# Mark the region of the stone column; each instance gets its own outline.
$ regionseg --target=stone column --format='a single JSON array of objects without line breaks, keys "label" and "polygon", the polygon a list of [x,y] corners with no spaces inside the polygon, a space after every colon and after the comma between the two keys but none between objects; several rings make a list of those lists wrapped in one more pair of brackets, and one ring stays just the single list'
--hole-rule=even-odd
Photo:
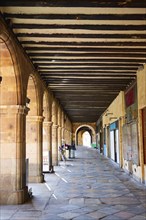
[{"label": "stone column", "polygon": [[58,130],[57,132],[58,128],[58,125],[53,125],[52,128],[52,164],[53,166],[57,166],[58,164]]},{"label": "stone column", "polygon": [[43,116],[27,116],[27,141],[26,154],[29,160],[29,182],[40,183],[44,181],[44,177],[42,173],[43,171],[43,158],[42,151],[43,153],[42,146],[42,141],[43,133],[42,135],[43,121]]},{"label": "stone column", "polygon": [[[65,141],[65,129],[66,128],[62,127],[62,138],[61,142],[62,140]],[[64,144],[63,142],[62,144]]]},{"label": "stone column", "polygon": [[20,204],[25,202],[28,198],[28,189],[26,185],[26,153],[25,149],[26,145],[25,140],[25,129],[26,115],[29,109],[25,106],[17,105],[10,105],[6,106],[0,106],[0,148],[1,152],[0,153],[0,204]]},{"label": "stone column", "polygon": [[70,132],[70,143],[72,146],[73,142],[73,135],[71,131]]},{"label": "stone column", "polygon": [[45,121],[47,122],[44,122],[45,129],[47,134],[46,133],[47,137],[47,146],[48,144],[47,149],[49,153],[49,167],[48,167],[51,172],[53,171],[52,160],[52,124],[54,124],[50,121]]},{"label": "stone column", "polygon": [[[60,125],[58,128],[58,149],[60,145],[61,148],[62,144],[62,129]],[[58,160],[62,160],[61,159],[59,151],[59,148],[58,150]]]},{"label": "stone column", "polygon": [[61,146],[62,144],[62,130],[61,126],[58,126],[58,146]]}]

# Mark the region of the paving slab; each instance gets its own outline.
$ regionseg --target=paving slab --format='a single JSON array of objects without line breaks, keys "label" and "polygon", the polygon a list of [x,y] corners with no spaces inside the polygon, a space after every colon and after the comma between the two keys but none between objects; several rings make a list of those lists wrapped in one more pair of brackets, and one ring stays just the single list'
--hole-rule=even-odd
[{"label": "paving slab", "polygon": [[146,220],[146,187],[132,179],[132,177],[125,173],[123,170],[110,160],[99,154],[96,149],[81,146],[77,146],[76,158],[68,160],[65,165],[62,161],[58,166],[54,167],[56,173],[52,174],[45,174],[45,182],[40,184],[29,184],[29,188],[32,188],[33,196],[31,200],[24,204],[11,206],[3,205],[0,208],[0,220],[96,220],[100,219],[105,220]]}]

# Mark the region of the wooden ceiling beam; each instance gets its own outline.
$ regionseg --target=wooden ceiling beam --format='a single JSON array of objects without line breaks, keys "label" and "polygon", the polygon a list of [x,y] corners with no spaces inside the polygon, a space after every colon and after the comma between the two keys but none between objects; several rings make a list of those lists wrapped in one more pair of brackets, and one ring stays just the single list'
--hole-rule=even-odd
[{"label": "wooden ceiling beam", "polygon": [[111,72],[118,71],[116,72],[120,71],[118,72],[122,71],[126,71],[130,72],[129,71],[133,72],[137,71],[138,67],[105,67],[107,66],[103,67],[93,67],[95,66],[91,67],[86,66],[84,67],[80,66],[76,67],[72,66],[72,67],[65,66],[67,67],[57,67],[53,66],[55,67],[50,66],[46,67],[48,66],[40,66],[39,64],[38,71],[53,71],[53,70],[57,72],[57,71],[61,72],[59,71],[66,71],[70,72],[71,71],[90,70],[95,71],[93,70],[100,71],[104,70],[104,72],[107,71],[105,72],[110,71],[108,72],[113,71]]},{"label": "wooden ceiling beam", "polygon": [[98,46],[102,47],[100,46],[117,46],[121,47],[126,46],[146,46],[146,42],[130,42],[132,41],[122,42],[117,40],[116,42],[102,42],[102,45],[101,42],[64,42],[60,41],[56,42],[57,41],[52,42],[50,41],[49,43],[49,38],[47,42],[41,41],[34,41],[29,39],[28,41],[22,40],[21,43],[25,45],[26,44],[44,45],[48,45],[59,46],[77,46],[75,47],[80,46],[94,46],[94,47]]},{"label": "wooden ceiling beam", "polygon": [[86,53],[88,52],[80,53],[70,53],[69,51],[66,53],[47,53],[49,52],[41,53],[40,52],[30,53],[28,52],[27,54],[31,57],[37,57],[35,56],[44,57],[49,57],[47,58],[51,57],[55,59],[55,57],[62,57],[60,56],[67,57],[65,56],[70,57],[110,57],[108,58],[112,57],[116,58],[117,57],[129,57],[127,58],[134,57],[145,58],[146,61],[146,55],[142,53],[134,53],[136,54],[128,52],[126,53],[109,53],[111,52],[107,53]]},{"label": "wooden ceiling beam", "polygon": [[105,76],[110,77],[116,76],[119,77],[123,75],[125,75],[122,77],[131,76],[135,76],[136,74],[136,72],[134,71],[115,71],[113,70],[109,71],[111,70],[106,71],[102,70],[98,71],[99,70],[84,70],[72,71],[70,70],[65,72],[66,71],[61,72],[57,71],[56,72],[54,71],[39,71],[40,75],[43,76],[52,78],[54,76],[55,79],[57,75],[58,76],[69,78],[72,76],[77,76],[75,77],[82,76],[88,76],[86,77],[90,76],[107,77]]},{"label": "wooden ceiling beam", "polygon": [[108,83],[110,84],[106,83],[108,84],[101,84],[97,85],[99,84],[89,86],[86,84],[83,86],[84,85],[80,86],[76,85],[73,87],[74,86],[67,87],[63,86],[65,87],[61,86],[63,87],[59,86],[61,87],[54,86],[52,87],[50,83],[49,88],[53,91],[63,91],[61,90],[71,91],[78,90],[78,88],[85,90],[86,88],[86,90],[89,89],[89,90],[94,88],[95,89],[105,89],[103,88],[107,89],[111,89],[116,88],[125,87],[132,81],[127,82],[126,80],[124,84],[124,81],[122,84],[118,83],[112,83],[114,84]]},{"label": "wooden ceiling beam", "polygon": [[23,33],[16,33],[16,36],[19,37],[27,37],[32,38],[30,37],[47,38],[60,38],[58,39],[63,38],[72,38],[76,39],[81,38],[85,38],[100,39],[98,38],[104,39],[108,38],[109,39],[119,39],[117,38],[126,39],[144,39],[146,38],[146,34],[134,33],[136,34],[69,34],[71,33],[67,34],[57,33],[52,34],[46,33],[48,34],[42,33],[29,33],[25,32]]},{"label": "wooden ceiling beam", "polygon": [[[51,62],[36,62],[36,64],[40,67],[54,67],[54,68],[58,67],[62,68],[60,67],[64,67],[66,66],[71,68],[74,67],[91,67],[89,66],[93,67],[108,68],[108,67],[113,68],[111,67],[116,68],[131,68],[129,69],[133,68],[137,69],[139,66],[139,64],[137,63],[105,63],[87,62],[89,63],[82,62],[78,63],[80,62],[73,62],[69,61],[71,62],[53,62],[55,63]],[[34,63],[35,65],[35,62]]]},{"label": "wooden ceiling beam", "polygon": [[32,23],[34,24],[28,23],[30,24],[18,23],[12,23],[12,28],[15,29],[19,30],[20,29],[38,29],[40,32],[40,29],[53,29],[57,30],[62,29],[72,29],[89,30],[111,30],[109,31],[118,30],[133,30],[137,31],[139,30],[141,31],[146,30],[146,25],[113,25],[103,25],[105,24],[97,25],[98,24],[94,25],[84,24],[80,25],[80,24],[71,25],[64,24],[66,25],[56,24],[38,24]]},{"label": "wooden ceiling beam", "polygon": [[82,88],[83,86],[83,88],[86,87],[86,88],[90,87],[94,87],[99,86],[97,87],[104,86],[108,86],[109,84],[113,84],[113,85],[115,84],[116,86],[128,84],[128,83],[132,81],[130,80],[126,79],[121,82],[121,79],[117,80],[118,79],[111,80],[107,80],[103,79],[98,81],[96,80],[95,82],[91,82],[91,80],[89,85],[89,81],[83,81],[82,83],[80,82],[77,83],[78,79],[76,81],[68,82],[64,83],[60,81],[61,82],[55,83],[57,82],[51,82],[49,86],[49,87],[53,89],[54,88],[59,88],[63,87],[67,88],[78,87]]},{"label": "wooden ceiling beam", "polygon": [[145,48],[126,48],[122,47],[116,48],[112,47],[114,48],[107,48],[109,47],[103,48],[104,47],[97,48],[89,47],[91,48],[83,47],[75,47],[77,48],[67,47],[64,48],[60,47],[35,47],[29,46],[31,47],[24,47],[26,51],[41,51],[45,52],[46,51],[50,52],[51,51],[56,53],[57,51],[68,52],[70,53],[75,51],[76,53],[76,51],[83,52],[129,52],[127,53],[131,52],[146,53],[146,52]]},{"label": "wooden ceiling beam", "polygon": [[[87,89],[86,91],[79,91],[81,92],[76,91],[72,92],[73,91],[66,91],[68,92],[64,91],[54,91],[56,95],[57,92],[60,93],[61,96],[65,95],[70,94],[70,98],[71,97],[75,95],[86,95],[87,96],[89,94],[88,98],[89,96],[90,98],[93,94],[94,96],[96,92],[97,94],[97,91],[92,91],[94,90],[90,91],[90,95],[89,93]],[[104,91],[101,89],[102,90],[98,90],[98,95],[99,94],[102,95],[106,95],[104,96],[106,97],[110,95],[113,95],[118,94],[119,90],[110,90]]]},{"label": "wooden ceiling beam", "polygon": [[130,84],[136,80],[137,72],[138,68],[146,62],[146,26],[144,22],[146,19],[145,10],[146,2],[142,0],[128,0],[124,1],[120,0],[115,1],[111,0],[87,0],[81,1],[75,0],[71,1],[61,0],[54,0],[50,1],[46,0],[6,0],[1,0],[0,6],[6,6],[1,8],[4,20],[12,22],[7,22],[8,27],[11,24],[10,28],[24,49],[38,73],[64,109],[66,113],[73,122],[95,122],[107,108],[114,99],[116,98],[120,91],[125,91]]},{"label": "wooden ceiling beam", "polygon": [[46,53],[41,52],[43,53],[38,52],[32,53],[31,52],[27,54],[31,57],[37,57],[35,56],[44,57],[51,57],[55,59],[55,57],[62,57],[60,56],[67,57],[65,56],[70,57],[74,56],[75,58],[78,57],[87,57],[85,58],[90,57],[115,57],[113,58],[120,57],[128,57],[128,58],[132,57],[145,58],[146,60],[146,54],[140,53],[127,53],[129,52],[125,53],[113,53],[109,52],[105,54],[106,53],[95,53],[91,52],[93,53],[88,52],[90,53],[85,52],[81,53],[82,52],[77,53],[73,53],[73,54],[69,52],[67,53],[57,53],[57,51],[55,55],[55,53],[44,52]]},{"label": "wooden ceiling beam", "polygon": [[61,0],[55,0],[51,1],[43,0],[42,1],[36,0],[14,0],[1,0],[0,5],[1,6],[16,6],[21,7],[19,6],[32,7],[30,6],[36,7],[40,7],[38,6],[45,7],[78,7],[76,8],[81,7],[109,7],[114,8],[112,7],[131,8],[141,8],[146,7],[146,3],[142,0],[138,0],[124,1],[119,0],[115,1],[111,0],[92,0],[88,1],[88,0],[81,1],[75,0],[71,1]]},{"label": "wooden ceiling beam", "polygon": [[[104,95],[100,97],[95,96],[91,96],[89,100],[89,96],[82,96],[80,97],[76,95],[77,96],[72,96],[72,98],[71,100],[69,95],[64,96],[66,97],[62,97],[61,102],[61,103],[65,104],[64,103],[70,102],[68,101],[75,102],[80,102],[80,101],[84,103],[85,102],[89,104],[91,101],[91,103],[94,102],[103,103],[103,102],[107,104],[109,104],[113,98],[113,96],[106,97],[106,98],[105,100]],[[60,95],[59,97],[57,93],[56,92],[56,97],[58,97],[59,99]]]},{"label": "wooden ceiling beam", "polygon": [[142,64],[146,62],[146,59],[142,59],[137,57],[136,59],[122,58],[102,58],[104,57],[100,58],[101,57],[95,58],[77,58],[71,59],[67,57],[63,58],[63,57],[45,58],[39,57],[41,58],[35,57],[31,57],[31,60],[35,62],[40,61],[50,62],[54,63],[55,61],[58,62],[63,62],[61,61],[66,62],[90,62],[103,63],[107,62],[108,63],[133,63]]},{"label": "wooden ceiling beam", "polygon": [[97,75],[102,76],[110,76],[110,74],[114,76],[127,75],[131,75],[135,76],[136,74],[136,70],[117,70],[119,69],[111,70],[107,70],[109,69],[103,70],[105,69],[99,70],[101,69],[96,68],[92,70],[89,69],[91,68],[84,68],[80,69],[76,68],[77,69],[70,68],[72,69],[60,69],[62,70],[54,69],[43,69],[38,71],[41,76],[51,77],[52,76],[56,77],[57,76],[67,76],[65,77],[69,76],[70,78],[71,74],[73,77],[74,75],[79,76],[80,74],[83,75],[90,76],[94,75],[93,76]]},{"label": "wooden ceiling beam", "polygon": [[29,19],[40,19],[55,20],[59,19],[64,20],[137,20],[144,20],[146,19],[146,15],[144,14],[93,14],[57,14],[41,14],[35,13],[35,14],[13,13],[4,13],[4,17],[8,18],[12,18]]}]

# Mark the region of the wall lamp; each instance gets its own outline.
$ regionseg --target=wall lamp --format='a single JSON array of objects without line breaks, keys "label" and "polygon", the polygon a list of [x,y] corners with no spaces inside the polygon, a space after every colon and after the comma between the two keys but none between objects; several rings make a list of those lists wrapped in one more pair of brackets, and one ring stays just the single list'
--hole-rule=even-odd
[{"label": "wall lamp", "polygon": [[138,71],[142,71],[144,69],[144,65],[142,64],[138,67]]},{"label": "wall lamp", "polygon": [[116,117],[110,117],[109,120],[116,119],[118,118]]},{"label": "wall lamp", "polygon": [[120,115],[119,120],[126,119],[127,119],[127,115],[123,115],[125,116],[121,116]]},{"label": "wall lamp", "polygon": [[112,115],[114,114],[109,112],[110,113],[108,113],[108,111],[105,115],[105,116]]}]

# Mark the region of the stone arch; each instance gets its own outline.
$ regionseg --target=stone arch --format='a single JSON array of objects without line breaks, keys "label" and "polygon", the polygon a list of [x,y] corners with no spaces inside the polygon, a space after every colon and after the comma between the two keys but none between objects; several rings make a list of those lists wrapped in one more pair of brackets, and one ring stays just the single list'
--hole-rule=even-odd
[{"label": "stone arch", "polygon": [[32,73],[29,77],[27,88],[27,98],[28,102],[29,110],[28,114],[26,118],[26,156],[29,162],[29,178],[29,182],[34,182],[38,183],[43,181],[43,177],[42,172],[43,167],[42,154],[43,154],[42,149],[42,127],[43,121],[42,108],[42,104],[40,88],[39,82],[37,76],[35,76],[36,75]]},{"label": "stone arch", "polygon": [[28,114],[29,115],[33,115],[38,116],[42,115],[42,112],[43,100],[41,100],[40,88],[38,80],[36,76],[34,75],[36,74],[31,73],[29,76],[27,86],[27,90],[26,95],[27,93],[27,98],[30,110]]},{"label": "stone arch", "polygon": [[2,78],[1,89],[1,105],[16,105],[21,103],[20,100],[20,92],[21,90],[19,88],[21,84],[19,81],[20,81],[20,78],[18,74],[19,70],[18,69],[18,64],[16,65],[15,66],[16,62],[15,63],[16,57],[12,54],[15,53],[11,51],[12,47],[11,48],[7,47],[10,45],[7,45],[1,38],[0,45],[0,74]]},{"label": "stone arch", "polygon": [[88,131],[90,133],[91,137],[91,144],[95,143],[96,138],[96,134],[95,130],[92,126],[85,124],[78,126],[75,131],[75,143],[77,146],[78,142],[78,133],[81,132],[81,137],[85,131]]},{"label": "stone arch", "polygon": [[[12,90],[11,92],[9,88],[9,96],[8,94],[5,98],[5,103],[10,104],[13,100],[13,104],[18,105],[24,105],[26,104],[25,99],[26,95],[25,91],[26,91],[25,84],[23,75],[22,70],[23,69],[22,67],[24,60],[21,62],[17,46],[13,38],[12,40],[12,36],[8,36],[10,35],[3,29],[4,27],[2,26],[2,33],[0,33],[0,55],[1,59],[0,60],[0,73],[3,79],[3,85],[7,80],[7,85],[11,85],[10,84],[16,87],[16,95],[12,94]],[[7,69],[3,66],[7,64],[5,63],[8,62],[9,66]],[[25,81],[27,81],[28,76],[26,72],[25,76],[26,80]],[[10,72],[11,70],[11,75],[7,72]],[[4,71],[5,73],[5,78],[4,75]],[[9,78],[8,80],[8,76],[9,74]],[[4,58],[5,56],[5,60]]]},{"label": "stone arch", "polygon": [[23,98],[24,96],[24,89],[22,85],[22,73],[20,70],[20,63],[19,63],[17,51],[15,51],[15,47],[11,38],[7,36],[7,32],[1,35],[0,42],[0,74],[2,78],[2,82],[0,86],[0,137],[1,155],[0,153],[1,168],[0,181],[0,185],[2,186],[0,190],[5,191],[5,193],[1,193],[0,204],[16,204],[23,203],[28,197],[28,192],[26,184],[26,179],[25,156],[25,118],[27,113],[27,109]]}]

